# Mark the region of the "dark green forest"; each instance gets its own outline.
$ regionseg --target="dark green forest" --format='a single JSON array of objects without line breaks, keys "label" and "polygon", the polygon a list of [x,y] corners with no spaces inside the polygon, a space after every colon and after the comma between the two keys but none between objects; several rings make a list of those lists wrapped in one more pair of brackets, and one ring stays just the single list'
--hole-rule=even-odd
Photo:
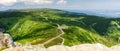
[{"label": "dark green forest", "polygon": [[[11,10],[3,12],[0,12],[0,28],[5,29],[5,32],[10,34],[13,37],[14,41],[19,42],[25,44],[26,42],[30,42],[32,44],[39,44],[44,42],[60,34],[61,32],[57,29],[57,25],[56,24],[68,26],[68,29],[64,29],[65,34],[61,36],[61,37],[65,39],[64,45],[70,46],[79,44],[90,43],[101,43],[107,46],[111,46],[120,43],[120,18],[109,18],[98,16],[92,15],[88,15],[84,13],[76,13],[62,10],[54,9],[43,8],[41,9],[19,9]],[[62,39],[58,38],[56,39],[45,46],[50,46],[54,45],[59,44],[62,42]]]}]

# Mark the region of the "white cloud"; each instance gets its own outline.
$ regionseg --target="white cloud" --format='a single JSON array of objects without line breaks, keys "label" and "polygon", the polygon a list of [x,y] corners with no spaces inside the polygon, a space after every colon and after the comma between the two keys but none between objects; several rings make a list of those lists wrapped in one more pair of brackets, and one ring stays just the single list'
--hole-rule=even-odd
[{"label": "white cloud", "polygon": [[22,0],[20,1],[26,4],[52,4],[53,2],[53,0]]},{"label": "white cloud", "polygon": [[3,5],[8,6],[12,5],[18,1],[16,0],[0,0],[0,4]]},{"label": "white cloud", "polygon": [[57,4],[55,3],[60,4],[66,4],[68,2],[65,0],[55,0],[57,1],[53,0],[0,0],[0,5],[8,6],[15,5],[13,4],[21,2],[24,3],[26,5],[33,5],[34,3],[34,5],[47,4]]},{"label": "white cloud", "polygon": [[65,0],[60,0],[56,3],[59,4],[66,4],[68,2]]}]

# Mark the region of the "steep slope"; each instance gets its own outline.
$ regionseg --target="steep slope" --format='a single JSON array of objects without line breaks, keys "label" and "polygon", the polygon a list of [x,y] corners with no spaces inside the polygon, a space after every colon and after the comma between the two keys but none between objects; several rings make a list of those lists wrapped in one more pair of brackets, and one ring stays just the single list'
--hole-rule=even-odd
[{"label": "steep slope", "polygon": [[[120,19],[109,18],[105,18],[97,16],[88,15],[84,14],[74,13],[66,11],[59,10],[55,9],[51,9],[45,8],[43,9],[28,9],[14,10],[7,12],[0,12],[0,28],[4,28],[6,31],[7,32],[11,34],[14,40],[22,43],[31,42],[33,44],[39,44],[45,42],[50,39],[60,34],[61,33],[57,26],[57,24],[62,25],[68,26],[68,29],[64,29],[65,34],[61,36],[61,37],[65,39],[64,45],[68,45],[70,46],[78,44],[89,43],[101,43],[106,45],[109,46],[119,43],[118,40],[119,37],[116,38],[116,36],[112,37],[110,36],[115,34],[108,32],[112,30],[113,25],[110,25],[111,21],[118,21]],[[57,44],[60,44],[63,40],[60,38],[58,38],[53,41],[47,44],[46,43],[46,47]],[[115,30],[119,32],[119,29]],[[119,27],[115,26],[113,26],[117,28]],[[115,38],[116,40],[114,40]]]}]

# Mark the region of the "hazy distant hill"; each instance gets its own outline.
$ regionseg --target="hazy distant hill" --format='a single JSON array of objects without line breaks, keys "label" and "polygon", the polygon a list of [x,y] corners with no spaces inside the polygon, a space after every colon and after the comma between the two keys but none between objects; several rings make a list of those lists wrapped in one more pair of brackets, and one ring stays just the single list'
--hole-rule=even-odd
[{"label": "hazy distant hill", "polygon": [[[64,30],[65,33],[66,34],[61,36],[65,39],[64,45],[69,45],[69,46],[78,44],[89,43],[101,43],[106,45],[109,46],[116,44],[118,44],[120,39],[120,33],[119,35],[120,29],[120,19],[118,18],[108,18],[97,16],[92,15],[88,15],[84,13],[75,13],[61,10],[53,9],[44,8],[42,9],[29,9],[13,10],[5,12],[0,12],[0,28],[4,28],[6,31],[7,32],[11,34],[15,41],[22,42],[20,43],[31,42],[33,44],[37,44],[42,43],[60,34],[61,32],[57,29],[57,25],[55,24],[65,25],[69,28]],[[46,45],[47,46],[56,45],[54,44],[59,44],[63,41],[62,40],[61,38],[57,38],[57,39]]]},{"label": "hazy distant hill", "polygon": [[103,16],[103,17],[112,18],[119,18],[120,16],[120,11],[118,10],[68,10],[70,9],[66,10],[69,11],[79,13],[85,13],[89,15],[90,15]]}]

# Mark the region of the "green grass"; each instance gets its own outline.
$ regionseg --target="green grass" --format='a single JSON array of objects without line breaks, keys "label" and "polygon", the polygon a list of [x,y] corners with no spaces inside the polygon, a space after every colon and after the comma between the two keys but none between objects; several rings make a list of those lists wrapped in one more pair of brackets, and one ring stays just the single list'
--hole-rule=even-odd
[{"label": "green grass", "polygon": [[[54,9],[50,9],[44,8],[46,9],[30,9],[24,10],[26,9],[18,10],[14,10],[10,12],[0,12],[0,28],[4,28],[6,31],[7,32],[13,37],[14,41],[16,41],[25,44],[26,42],[30,42],[32,44],[37,44],[45,42],[50,39],[60,34],[61,32],[57,29],[57,25],[55,24],[66,25],[70,28],[64,30],[65,34],[60,37],[63,37],[65,40],[64,45],[70,46],[78,44],[89,43],[101,43],[108,46],[111,46],[119,43],[118,40],[119,36],[117,35],[120,35],[119,32],[120,31],[119,26],[120,19],[118,18],[107,18],[91,15],[80,14],[76,14],[71,12],[65,11]],[[45,45],[46,47],[54,45],[59,44],[62,42],[62,39],[58,38],[53,41],[46,45]],[[115,33],[116,32],[118,33]]]}]

